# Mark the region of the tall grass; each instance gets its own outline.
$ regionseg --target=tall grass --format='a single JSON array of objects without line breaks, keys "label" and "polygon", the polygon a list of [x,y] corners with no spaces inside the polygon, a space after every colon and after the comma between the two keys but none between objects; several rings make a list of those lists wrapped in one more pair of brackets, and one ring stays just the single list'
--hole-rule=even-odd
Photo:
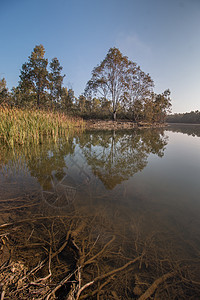
[{"label": "tall grass", "polygon": [[18,144],[31,143],[42,143],[45,137],[51,137],[56,142],[59,137],[64,136],[70,131],[83,129],[84,125],[83,120],[66,116],[66,114],[59,112],[54,112],[42,110],[32,109],[31,111],[27,109],[23,109],[4,107],[0,106],[0,140],[3,140],[9,147],[13,147]]}]

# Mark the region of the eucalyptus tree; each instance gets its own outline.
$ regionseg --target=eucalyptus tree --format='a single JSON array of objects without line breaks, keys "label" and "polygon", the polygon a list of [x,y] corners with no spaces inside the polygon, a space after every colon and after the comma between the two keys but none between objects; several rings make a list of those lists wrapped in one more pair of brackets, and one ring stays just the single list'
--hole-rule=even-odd
[{"label": "eucalyptus tree", "polygon": [[32,98],[30,99],[33,100],[37,99],[36,100],[37,105],[39,106],[41,105],[41,101],[45,102],[47,91],[49,85],[48,76],[47,66],[48,64],[48,60],[44,58],[45,50],[43,45],[36,45],[31,54],[28,58],[28,62],[24,63],[22,66],[22,68],[20,76],[19,86],[22,93]]},{"label": "eucalyptus tree", "polygon": [[82,117],[86,112],[86,101],[87,101],[85,96],[84,95],[80,95],[77,100],[76,103],[76,107],[77,113],[81,115]]},{"label": "eucalyptus tree", "polygon": [[126,104],[127,108],[132,111],[134,115],[134,119],[136,119],[137,118],[138,108],[144,106],[146,102],[147,103],[151,102],[153,93],[154,82],[153,81],[149,74],[142,71],[141,68],[134,63],[131,64],[129,79],[129,83],[130,87],[129,89],[128,100]]},{"label": "eucalyptus tree", "polygon": [[63,68],[60,64],[59,60],[57,58],[53,58],[51,62],[50,63],[50,71],[48,76],[49,80],[49,86],[50,94],[51,104],[60,104],[63,92],[62,88],[63,80],[65,76],[66,75],[61,75],[62,70]]},{"label": "eucalyptus tree", "polygon": [[161,94],[155,94],[154,97],[153,106],[154,114],[153,112],[154,118],[154,122],[158,122],[161,123],[165,122],[168,113],[169,114],[171,111],[171,105],[172,107],[170,95],[171,93],[169,89],[167,89]]},{"label": "eucalyptus tree", "polygon": [[75,108],[75,106],[76,98],[74,94],[74,90],[72,89],[68,89],[64,87],[62,87],[61,92],[61,108],[67,112],[68,113],[72,113],[72,112]]},{"label": "eucalyptus tree", "polygon": [[9,97],[8,87],[7,89],[7,87],[5,78],[1,78],[3,79],[0,79],[0,104],[4,102],[7,102]]},{"label": "eucalyptus tree", "polygon": [[116,115],[120,101],[121,101],[127,88],[127,84],[126,75],[128,69],[129,63],[128,58],[122,55],[120,51],[116,48],[110,48],[107,55],[100,65],[93,69],[92,74],[92,78],[88,82],[86,86],[85,92],[88,96],[92,97],[93,95],[99,97],[107,99],[111,102],[112,108],[113,119],[116,120]]},{"label": "eucalyptus tree", "polygon": [[161,94],[152,93],[152,94],[143,101],[135,101],[134,106],[134,117],[137,122],[140,121],[144,121],[150,123],[164,123],[166,119],[168,113],[170,113],[171,109],[171,105],[170,90],[168,89]]},{"label": "eucalyptus tree", "polygon": [[153,82],[150,76],[141,71],[140,67],[135,63],[131,61],[125,56],[116,48],[110,48],[104,60],[98,66],[93,69],[91,79],[87,83],[85,90],[85,94],[89,97],[97,96],[97,97],[106,99],[110,101],[112,109],[113,119],[116,120],[116,114],[120,107],[124,107],[126,110],[132,106],[135,100],[140,101],[144,99],[150,93],[153,86]]}]

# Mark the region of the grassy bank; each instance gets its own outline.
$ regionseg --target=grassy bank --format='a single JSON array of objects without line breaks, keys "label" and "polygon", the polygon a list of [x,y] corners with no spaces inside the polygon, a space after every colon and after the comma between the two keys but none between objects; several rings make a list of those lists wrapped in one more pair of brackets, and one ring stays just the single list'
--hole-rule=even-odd
[{"label": "grassy bank", "polygon": [[72,118],[63,113],[40,110],[35,109],[31,110],[5,107],[0,106],[0,139],[5,142],[8,146],[13,147],[17,144],[32,143],[42,143],[45,137],[52,137],[56,142],[59,136],[65,136],[69,130],[74,130],[83,129],[84,123],[82,119]]}]

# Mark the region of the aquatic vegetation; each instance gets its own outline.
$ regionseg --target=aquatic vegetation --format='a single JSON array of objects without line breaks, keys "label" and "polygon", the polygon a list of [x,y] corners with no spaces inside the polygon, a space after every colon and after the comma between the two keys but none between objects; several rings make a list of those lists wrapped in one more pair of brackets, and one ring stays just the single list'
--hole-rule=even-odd
[{"label": "aquatic vegetation", "polygon": [[43,143],[44,137],[51,137],[56,143],[60,136],[66,136],[69,131],[79,130],[84,128],[84,123],[82,119],[78,118],[68,117],[65,113],[34,109],[33,110],[23,109],[4,107],[0,106],[0,139],[4,141],[9,147],[13,147],[18,144],[32,143],[36,144]]}]

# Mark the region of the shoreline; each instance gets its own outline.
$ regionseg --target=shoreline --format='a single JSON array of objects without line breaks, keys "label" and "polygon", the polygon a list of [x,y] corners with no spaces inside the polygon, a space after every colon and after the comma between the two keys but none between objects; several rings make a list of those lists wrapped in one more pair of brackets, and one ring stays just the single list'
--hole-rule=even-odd
[{"label": "shoreline", "polygon": [[165,127],[168,125],[165,123],[161,123],[163,124],[157,123],[153,124],[140,122],[138,124],[132,121],[120,120],[115,121],[111,120],[89,119],[91,120],[84,120],[85,125],[85,129],[89,129],[108,130],[114,130],[129,129],[148,128],[160,128]]}]

